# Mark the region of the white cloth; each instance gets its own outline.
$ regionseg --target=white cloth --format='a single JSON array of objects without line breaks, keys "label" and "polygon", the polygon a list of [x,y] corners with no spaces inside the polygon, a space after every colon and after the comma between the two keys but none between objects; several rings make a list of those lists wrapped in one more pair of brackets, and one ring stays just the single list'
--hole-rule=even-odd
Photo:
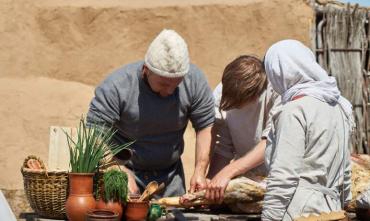
[{"label": "white cloth", "polygon": [[181,36],[174,31],[170,30],[164,29],[152,42],[149,47],[145,56],[145,65],[154,73],[164,77],[171,78],[182,77],[189,72],[189,68],[190,64],[187,44]]},{"label": "white cloth", "polygon": [[295,40],[283,40],[271,46],[268,50],[265,57],[265,68],[269,79],[275,91],[281,94],[283,104],[289,101],[294,97],[301,95],[305,95],[313,97],[333,105],[337,103],[341,106],[346,116],[353,125],[352,112],[352,106],[349,101],[340,95],[335,78],[328,76],[327,72],[316,62],[315,57],[311,50],[300,42]]},{"label": "white cloth", "polygon": [[0,191],[0,214],[1,220],[12,221],[16,221],[16,218],[7,201],[1,190]]},{"label": "white cloth", "polygon": [[[290,220],[311,213],[316,214],[342,209],[340,193],[347,203],[351,197],[350,190],[350,176],[351,172],[349,146],[350,130],[352,126],[352,115],[351,106],[348,101],[341,97],[334,78],[327,76],[325,71],[317,64],[311,51],[298,41],[286,40],[273,45],[268,51],[265,57],[265,64],[266,72],[274,90],[282,95],[283,105],[273,117],[272,129],[268,137],[268,143],[265,155],[265,162],[269,169],[269,175],[267,179],[267,191],[265,195],[262,216],[262,220]],[[307,95],[297,100],[292,100],[299,95]]]},{"label": "white cloth", "polygon": [[[269,84],[267,88],[260,96],[260,97],[253,102],[249,103],[238,109],[232,109],[228,111],[220,111],[219,107],[222,94],[222,83],[219,83],[213,93],[215,101],[215,106],[216,120],[215,127],[217,130],[217,137],[214,152],[230,160],[234,159],[235,160],[240,158],[250,151],[260,142],[262,137],[267,137],[268,134],[271,128],[271,118],[273,111],[280,103],[280,97]],[[259,175],[268,175],[264,165],[261,165],[250,171]]]}]

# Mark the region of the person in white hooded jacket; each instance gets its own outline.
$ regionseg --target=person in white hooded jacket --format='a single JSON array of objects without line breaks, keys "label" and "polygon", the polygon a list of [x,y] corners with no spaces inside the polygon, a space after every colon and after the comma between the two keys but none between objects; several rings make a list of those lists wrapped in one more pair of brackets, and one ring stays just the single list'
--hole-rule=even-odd
[{"label": "person in white hooded jacket", "polygon": [[265,163],[270,171],[267,180],[267,191],[264,198],[262,221],[277,220],[292,220],[303,215],[341,210],[351,198],[350,188],[351,182],[350,178],[351,174],[349,142],[351,130],[353,126],[352,107],[350,103],[340,95],[335,78],[329,76],[323,68],[317,63],[311,50],[298,41],[294,40],[285,40],[272,45],[268,50],[265,56],[265,67],[268,78],[274,90],[281,95],[282,105],[273,117],[272,129],[269,133],[265,155]]}]

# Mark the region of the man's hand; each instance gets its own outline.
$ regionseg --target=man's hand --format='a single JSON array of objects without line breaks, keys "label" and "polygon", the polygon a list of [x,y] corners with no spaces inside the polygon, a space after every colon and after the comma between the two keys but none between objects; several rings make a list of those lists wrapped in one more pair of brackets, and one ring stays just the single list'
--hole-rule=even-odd
[{"label": "man's hand", "polygon": [[230,182],[231,178],[226,172],[228,172],[226,170],[222,170],[208,183],[207,187],[206,196],[205,194],[206,199],[220,203],[222,203],[222,202],[224,198],[224,194],[228,184]]},{"label": "man's hand", "polygon": [[207,186],[207,185],[206,181],[205,176],[195,172],[192,177],[190,181],[190,188],[189,192],[192,193],[205,189]]},{"label": "man's hand", "polygon": [[190,193],[192,193],[206,188],[206,181],[205,176],[207,168],[209,163],[210,153],[211,137],[212,125],[209,126],[196,132],[196,143],[195,162],[196,162],[195,166],[194,173],[190,181]]},{"label": "man's hand", "polygon": [[207,186],[206,197],[207,199],[216,201],[220,203],[224,197],[224,193],[229,182],[233,178],[243,174],[252,169],[263,163],[264,159],[264,153],[266,145],[266,140],[262,139],[256,146],[255,148],[246,154],[242,157],[232,162],[228,165],[224,167],[221,171],[216,174]]},{"label": "man's hand", "polygon": [[119,164],[111,167],[114,168],[124,171],[127,175],[128,181],[128,189],[129,193],[140,193],[140,190],[136,183],[135,178],[135,176],[133,172],[126,167],[124,165],[125,162],[115,157],[114,156],[114,160]]},{"label": "man's hand", "polygon": [[[121,164],[122,165],[117,165],[112,167],[123,171],[127,174],[128,178],[128,187],[129,193],[134,194],[139,194],[140,192],[139,188],[136,183],[135,178],[135,177],[134,173],[123,165]],[[120,162],[119,160],[116,161]]]}]

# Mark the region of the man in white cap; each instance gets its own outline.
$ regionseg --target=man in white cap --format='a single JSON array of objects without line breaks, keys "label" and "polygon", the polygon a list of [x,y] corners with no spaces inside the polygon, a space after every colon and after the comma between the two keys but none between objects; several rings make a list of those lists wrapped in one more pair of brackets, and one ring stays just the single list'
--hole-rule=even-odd
[{"label": "man in white cap", "polygon": [[[196,163],[194,173],[190,182],[190,191],[205,188],[205,174],[209,161],[209,157],[211,137],[211,129],[214,122],[214,104],[212,92],[203,73],[194,65],[190,64],[187,45],[181,36],[172,30],[163,30],[153,41],[149,47],[144,60],[121,67],[105,79],[95,90],[95,96],[91,102],[87,118],[88,122],[114,126],[118,130],[113,140],[118,143],[125,143],[131,140],[136,140],[132,146],[133,156],[126,164],[120,167],[128,173],[130,193],[136,193],[143,189],[150,181],[154,180],[160,183],[165,182],[166,188],[161,196],[170,196],[181,195],[185,193],[184,173],[181,158],[184,146],[183,137],[189,118],[196,132]],[[119,160],[123,156],[119,154],[115,157]]]}]

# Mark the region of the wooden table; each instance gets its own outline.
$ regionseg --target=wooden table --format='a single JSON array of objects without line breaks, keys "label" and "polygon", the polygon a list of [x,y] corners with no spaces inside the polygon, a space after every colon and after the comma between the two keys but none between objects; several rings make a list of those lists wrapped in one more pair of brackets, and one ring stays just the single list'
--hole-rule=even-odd
[{"label": "wooden table", "polygon": [[[193,221],[243,221],[241,220],[248,221],[260,221],[260,214],[222,214],[224,213],[216,214],[215,212],[205,211],[194,211],[178,209],[171,209],[167,215],[157,220],[160,221],[188,221],[186,220]],[[51,219],[40,218],[34,213],[24,213],[21,217],[27,221],[57,221],[59,220]],[[361,221],[356,218],[354,213],[349,213],[350,221]]]},{"label": "wooden table", "polygon": [[[195,211],[179,209],[173,209],[168,211],[170,212],[164,217],[159,219],[159,220],[164,221],[175,221],[173,220],[180,221],[192,220],[197,221],[242,221],[240,220],[249,221],[260,221],[261,219],[261,215],[259,214],[229,214],[221,213],[217,214],[217,212],[204,210],[205,211]],[[351,221],[359,221],[356,217],[354,213],[348,213],[348,215]]]},{"label": "wooden table", "polygon": [[201,210],[194,210],[174,209],[170,209],[165,217],[163,217],[158,220],[168,221],[172,220],[181,221],[189,220],[210,221],[227,221],[225,220],[235,221],[239,220],[239,221],[243,220],[248,221],[259,221],[260,219],[260,214],[233,214],[221,213],[223,212],[218,213],[215,211],[205,210],[207,209]]}]

